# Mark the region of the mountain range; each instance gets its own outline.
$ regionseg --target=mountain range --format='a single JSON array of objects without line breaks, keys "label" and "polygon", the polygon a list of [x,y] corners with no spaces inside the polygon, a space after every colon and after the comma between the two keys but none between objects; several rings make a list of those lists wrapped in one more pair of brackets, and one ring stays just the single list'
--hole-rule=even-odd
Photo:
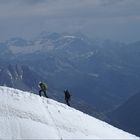
[{"label": "mountain range", "polygon": [[140,42],[136,42],[128,44],[125,44],[120,42],[116,42],[109,40],[99,40],[91,39],[79,33],[70,34],[66,33],[58,34],[60,33],[53,33],[43,32],[34,39],[28,40],[20,38],[12,38],[4,42],[0,42],[0,84],[18,88],[24,90],[35,91],[38,95],[38,85],[37,87],[39,81],[44,81],[48,84],[49,90],[49,94],[53,96],[52,92],[55,93],[55,99],[63,101],[63,90],[68,88],[72,94],[72,98],[74,101],[73,105],[77,102],[82,101],[87,105],[85,108],[91,107],[87,113],[96,112],[101,114],[105,114],[109,112],[126,101],[129,97],[133,96],[136,92],[140,91],[139,82],[140,84],[140,61],[139,63],[140,55]]}]

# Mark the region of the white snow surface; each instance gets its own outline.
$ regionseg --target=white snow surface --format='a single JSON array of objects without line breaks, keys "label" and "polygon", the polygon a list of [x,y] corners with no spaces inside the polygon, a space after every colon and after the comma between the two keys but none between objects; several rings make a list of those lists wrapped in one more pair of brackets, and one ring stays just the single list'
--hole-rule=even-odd
[{"label": "white snow surface", "polygon": [[58,102],[51,99],[44,98],[29,92],[24,92],[19,90],[6,87],[0,87],[0,139],[62,139],[118,139],[140,139],[135,136],[123,131],[95,118],[83,113],[64,104]]}]

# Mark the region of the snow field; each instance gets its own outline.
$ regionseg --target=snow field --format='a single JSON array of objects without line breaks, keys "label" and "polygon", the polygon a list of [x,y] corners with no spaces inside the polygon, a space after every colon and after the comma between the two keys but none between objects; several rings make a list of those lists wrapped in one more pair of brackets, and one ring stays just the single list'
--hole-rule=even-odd
[{"label": "snow field", "polygon": [[66,105],[53,100],[38,96],[32,93],[20,91],[20,90],[4,87],[0,87],[0,139],[140,139],[135,136],[125,132],[108,124],[83,113]]}]

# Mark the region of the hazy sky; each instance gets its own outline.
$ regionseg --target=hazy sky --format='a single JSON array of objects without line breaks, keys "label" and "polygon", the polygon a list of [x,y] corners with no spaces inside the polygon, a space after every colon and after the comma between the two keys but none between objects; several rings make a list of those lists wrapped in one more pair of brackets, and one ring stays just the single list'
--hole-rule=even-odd
[{"label": "hazy sky", "polygon": [[0,0],[0,40],[4,40],[13,37],[18,36],[28,38],[36,36],[42,31],[57,32],[82,32],[89,36],[93,38],[104,38],[128,42],[140,40],[140,0]]}]

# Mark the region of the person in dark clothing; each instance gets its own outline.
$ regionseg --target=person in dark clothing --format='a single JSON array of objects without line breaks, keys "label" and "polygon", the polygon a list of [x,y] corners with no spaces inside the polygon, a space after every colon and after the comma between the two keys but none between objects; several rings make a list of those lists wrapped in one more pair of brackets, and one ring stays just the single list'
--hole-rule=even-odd
[{"label": "person in dark clothing", "polygon": [[46,84],[42,82],[39,82],[39,85],[38,85],[40,89],[39,92],[40,97],[41,96],[42,91],[47,98],[48,98],[47,94],[46,91],[47,93],[47,88],[48,88]]},{"label": "person in dark clothing", "polygon": [[68,90],[64,90],[65,100],[67,105],[70,106],[70,103],[69,102],[71,98],[71,96]]}]

